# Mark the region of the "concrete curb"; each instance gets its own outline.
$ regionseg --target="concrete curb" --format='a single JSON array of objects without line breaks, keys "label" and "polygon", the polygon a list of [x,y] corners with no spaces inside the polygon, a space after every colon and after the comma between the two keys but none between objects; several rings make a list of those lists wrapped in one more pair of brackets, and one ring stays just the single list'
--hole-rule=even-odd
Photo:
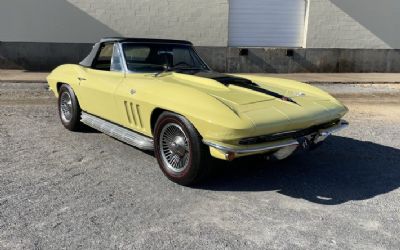
[{"label": "concrete curb", "polygon": [[34,83],[47,83],[47,81],[45,80],[6,80],[0,79],[0,83],[27,83],[25,84]]}]

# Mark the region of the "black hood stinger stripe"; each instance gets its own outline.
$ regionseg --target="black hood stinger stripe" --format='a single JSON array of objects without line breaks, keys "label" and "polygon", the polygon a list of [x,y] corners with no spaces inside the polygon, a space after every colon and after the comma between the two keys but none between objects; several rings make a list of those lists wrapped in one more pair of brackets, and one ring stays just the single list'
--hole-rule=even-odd
[{"label": "black hood stinger stripe", "polygon": [[188,74],[196,76],[215,80],[225,85],[226,86],[233,85],[241,87],[248,89],[271,96],[272,96],[279,99],[299,105],[298,103],[291,98],[269,90],[263,88],[256,83],[255,83],[250,80],[244,78],[232,76],[215,72],[198,71],[194,73],[190,73],[186,72],[183,74]]}]

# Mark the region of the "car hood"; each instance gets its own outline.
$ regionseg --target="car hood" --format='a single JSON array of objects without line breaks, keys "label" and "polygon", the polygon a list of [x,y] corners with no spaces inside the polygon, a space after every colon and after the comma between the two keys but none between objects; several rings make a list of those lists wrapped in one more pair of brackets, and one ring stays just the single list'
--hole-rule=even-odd
[{"label": "car hood", "polygon": [[254,125],[254,133],[258,134],[262,134],[266,132],[277,132],[308,127],[327,122],[340,118],[347,112],[347,108],[326,92],[307,84],[289,80],[265,77],[254,75],[230,75],[211,72],[181,73],[177,73],[173,72],[163,77],[163,81],[167,81],[171,83],[180,84],[199,90],[213,97],[236,113],[240,118],[251,121]]},{"label": "car hood", "polygon": [[170,82],[177,83],[194,88],[198,90],[214,97],[220,100],[226,101],[235,105],[241,105],[251,103],[266,101],[274,99],[274,97],[256,92],[245,88],[236,86],[232,84],[222,82],[221,79],[232,81],[245,78],[241,78],[233,76],[211,72],[178,73],[173,72],[159,79]]},{"label": "car hood", "polygon": [[330,95],[323,91],[303,83],[283,79],[252,76],[234,75],[223,74],[212,72],[199,71],[186,73],[169,73],[163,80],[170,82],[182,84],[206,93],[229,105],[238,106],[251,104],[279,99],[280,100],[293,100],[297,99],[313,101],[318,100],[329,100],[333,99]]}]

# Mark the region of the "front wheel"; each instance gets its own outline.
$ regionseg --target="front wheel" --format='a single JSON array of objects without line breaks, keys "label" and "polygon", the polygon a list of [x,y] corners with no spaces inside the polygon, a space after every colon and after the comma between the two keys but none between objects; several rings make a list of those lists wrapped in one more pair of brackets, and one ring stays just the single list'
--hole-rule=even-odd
[{"label": "front wheel", "polygon": [[65,84],[60,87],[58,103],[59,113],[60,118],[61,122],[64,126],[66,128],[71,131],[76,131],[81,127],[80,118],[81,110],[77,99],[72,89],[69,85]]},{"label": "front wheel", "polygon": [[208,171],[210,162],[210,155],[206,147],[202,142],[200,135],[191,123],[185,117],[169,112],[164,112],[157,120],[154,132],[155,150],[155,154],[161,169],[166,176],[172,181],[182,185],[190,185],[195,183],[205,177]]}]

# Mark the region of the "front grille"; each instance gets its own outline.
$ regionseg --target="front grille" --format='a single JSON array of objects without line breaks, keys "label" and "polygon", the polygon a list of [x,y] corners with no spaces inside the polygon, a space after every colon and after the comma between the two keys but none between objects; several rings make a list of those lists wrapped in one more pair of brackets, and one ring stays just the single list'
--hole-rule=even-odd
[{"label": "front grille", "polygon": [[263,143],[268,142],[277,141],[287,139],[296,139],[309,135],[313,134],[318,132],[319,130],[328,128],[333,126],[339,123],[340,121],[341,120],[336,120],[330,122],[310,127],[302,130],[292,131],[277,133],[269,135],[264,135],[255,137],[245,138],[241,139],[239,142],[240,145],[250,145]]}]

